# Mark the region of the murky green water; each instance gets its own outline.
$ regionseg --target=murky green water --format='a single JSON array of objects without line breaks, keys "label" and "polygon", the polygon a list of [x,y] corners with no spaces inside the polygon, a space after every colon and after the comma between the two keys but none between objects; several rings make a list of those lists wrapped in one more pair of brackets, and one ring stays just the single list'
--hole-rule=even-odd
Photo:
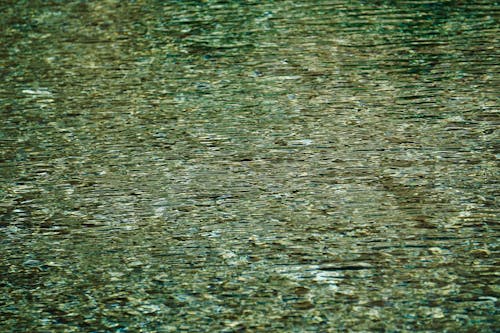
[{"label": "murky green water", "polygon": [[1,200],[0,205],[0,332],[412,332],[493,332],[498,330],[498,179],[498,5],[493,1],[106,1],[3,1],[0,7]]}]

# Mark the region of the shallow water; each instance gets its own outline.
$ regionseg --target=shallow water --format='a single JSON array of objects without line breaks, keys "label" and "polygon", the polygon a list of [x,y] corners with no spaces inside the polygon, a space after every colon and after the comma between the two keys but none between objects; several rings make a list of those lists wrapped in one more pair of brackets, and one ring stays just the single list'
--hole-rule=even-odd
[{"label": "shallow water", "polygon": [[96,2],[4,2],[0,7],[0,113],[0,186],[0,331],[7,332],[298,332],[381,331],[493,332],[498,330],[498,90],[498,6],[491,1],[280,1],[263,3],[255,1],[108,1]]}]

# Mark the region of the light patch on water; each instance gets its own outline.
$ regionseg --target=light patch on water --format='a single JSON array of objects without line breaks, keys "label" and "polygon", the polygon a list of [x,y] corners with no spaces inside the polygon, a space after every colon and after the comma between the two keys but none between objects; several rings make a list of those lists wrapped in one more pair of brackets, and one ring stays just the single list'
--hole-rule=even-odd
[{"label": "light patch on water", "polygon": [[289,266],[285,266],[277,269],[277,272],[286,277],[292,280],[301,282],[308,281],[313,281],[328,287],[329,289],[334,290],[338,290],[338,282],[341,277],[340,273],[336,271],[322,271],[319,265],[291,265]]},{"label": "light patch on water", "polygon": [[291,145],[295,145],[306,146],[312,145],[314,142],[313,140],[309,139],[301,139],[297,140],[292,140],[288,143]]},{"label": "light patch on water", "polygon": [[53,93],[51,92],[46,88],[40,88],[36,89],[26,89],[22,90],[22,93],[33,96],[43,96],[47,97],[49,96],[53,96]]}]

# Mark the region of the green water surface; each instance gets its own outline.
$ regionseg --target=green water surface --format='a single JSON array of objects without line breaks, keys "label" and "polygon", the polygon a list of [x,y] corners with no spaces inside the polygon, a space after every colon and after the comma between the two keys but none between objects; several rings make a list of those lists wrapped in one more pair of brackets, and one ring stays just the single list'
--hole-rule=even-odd
[{"label": "green water surface", "polygon": [[342,1],[338,0],[254,1],[1,1],[0,11],[0,332],[494,332],[499,330],[498,213],[498,71],[498,4],[494,1]]}]

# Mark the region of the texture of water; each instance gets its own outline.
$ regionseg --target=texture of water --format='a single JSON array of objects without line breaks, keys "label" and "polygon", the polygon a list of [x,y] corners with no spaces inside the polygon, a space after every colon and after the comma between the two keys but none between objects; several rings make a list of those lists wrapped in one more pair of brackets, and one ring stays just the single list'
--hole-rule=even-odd
[{"label": "texture of water", "polygon": [[338,1],[108,1],[2,1],[0,5],[0,274],[0,331],[5,332],[407,332],[498,332],[498,119],[498,4],[494,1]]}]

